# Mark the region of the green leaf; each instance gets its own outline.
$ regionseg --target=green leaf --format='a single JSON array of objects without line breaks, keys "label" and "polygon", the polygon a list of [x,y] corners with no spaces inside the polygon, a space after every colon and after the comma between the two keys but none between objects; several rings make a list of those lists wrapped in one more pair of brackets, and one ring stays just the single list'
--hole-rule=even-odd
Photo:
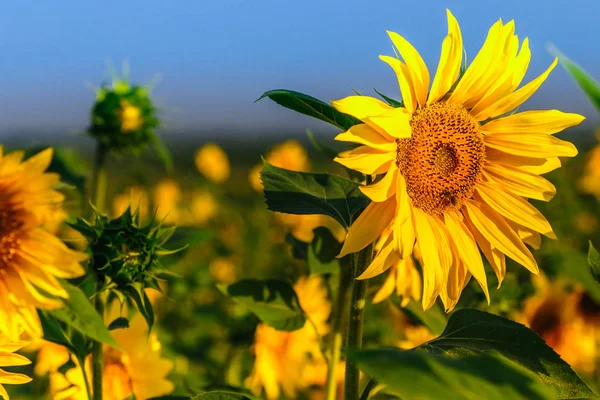
[{"label": "green leaf", "polygon": [[291,246],[292,250],[292,254],[295,259],[302,260],[307,260],[308,254],[308,249],[309,243],[302,241],[298,239],[291,233],[287,232],[285,237],[285,241]]},{"label": "green leaf", "polygon": [[546,387],[531,373],[519,366],[499,358],[488,355],[473,355],[458,359],[444,356],[390,348],[363,351],[349,354],[364,372],[381,384],[385,385],[384,391],[394,394],[403,399],[430,399],[465,400],[477,399],[496,400],[512,399],[531,400],[535,399],[539,400],[554,399],[552,392]]},{"label": "green leaf", "polygon": [[254,396],[251,396],[241,393],[229,391],[215,390],[217,391],[211,391],[202,393],[192,398],[192,400],[250,400],[254,399]]},{"label": "green leaf", "polygon": [[122,329],[129,328],[129,321],[127,318],[123,317],[118,317],[109,324],[108,328],[109,330]]},{"label": "green leaf", "polygon": [[38,310],[38,314],[41,322],[43,333],[43,339],[47,341],[55,343],[63,346],[67,348],[72,351],[74,350],[71,341],[67,337],[63,331],[59,322],[56,318],[50,315],[48,311],[44,311]]},{"label": "green leaf", "polygon": [[600,284],[600,254],[594,247],[591,241],[589,241],[588,261],[591,273],[595,281]]},{"label": "green leaf", "polygon": [[339,112],[330,105],[320,100],[305,94],[289,90],[278,89],[269,91],[262,94],[256,101],[268,97],[280,105],[298,112],[321,120],[329,123],[343,130],[347,130],[352,126],[363,123],[360,120],[352,116]]},{"label": "green leaf", "polygon": [[77,366],[74,361],[70,358],[69,358],[67,362],[66,362],[58,368],[58,372],[64,375],[70,370],[77,367]]},{"label": "green leaf", "polygon": [[124,290],[127,296],[134,301],[138,310],[144,318],[148,326],[148,333],[149,335],[153,327],[154,319],[154,313],[152,304],[147,296],[142,283],[140,282],[134,282],[126,287]]},{"label": "green leaf", "polygon": [[566,362],[533,331],[518,323],[498,316],[474,309],[461,309],[452,314],[442,335],[416,348],[436,354],[442,354],[457,357],[485,354],[496,354],[519,365],[536,374],[541,381],[548,387],[552,389],[556,397],[563,399],[584,398],[592,398],[596,396],[571,368]]},{"label": "green leaf", "polygon": [[391,106],[396,108],[403,107],[404,107],[404,105],[402,101],[398,101],[387,96],[375,89],[373,90],[380,96]]},{"label": "green leaf", "polygon": [[428,310],[424,312],[420,302],[411,301],[407,306],[400,308],[409,318],[418,322],[425,326],[435,335],[439,335],[443,332],[448,320],[445,314],[437,304]]},{"label": "green leaf", "polygon": [[275,167],[265,161],[261,174],[267,206],[270,210],[285,213],[302,215],[311,214],[319,214],[331,216],[347,229],[360,214],[368,204],[370,200],[358,189],[359,184],[335,175],[323,173],[312,173],[292,171]]},{"label": "green leaf", "polygon": [[591,101],[598,111],[600,111],[600,84],[593,78],[582,68],[568,58],[555,47],[550,45],[548,49],[550,52],[559,57],[560,63],[563,67],[571,76],[588,97]]},{"label": "green leaf", "polygon": [[262,281],[254,279],[244,279],[228,286],[219,286],[220,290],[235,302],[245,307],[250,311],[257,315],[260,320],[278,330],[287,331],[293,331],[302,328],[306,322],[306,318],[294,289],[290,283],[281,280],[269,279]]},{"label": "green leaf", "polygon": [[327,274],[340,272],[340,265],[339,261],[336,257],[341,250],[342,244],[338,242],[328,228],[321,226],[313,230],[314,236],[313,241],[308,245],[307,254],[307,263],[311,274]]},{"label": "green leaf", "polygon": [[565,248],[553,256],[553,263],[559,267],[561,273],[567,276],[577,282],[581,283],[587,293],[596,303],[600,303],[600,287],[594,278],[590,270],[589,259],[581,251],[569,248]]},{"label": "green leaf", "polygon": [[102,318],[96,311],[82,290],[61,279],[61,283],[69,295],[69,299],[65,301],[65,307],[48,312],[57,319],[66,323],[84,335],[92,339],[119,349],[119,346],[111,335]]}]

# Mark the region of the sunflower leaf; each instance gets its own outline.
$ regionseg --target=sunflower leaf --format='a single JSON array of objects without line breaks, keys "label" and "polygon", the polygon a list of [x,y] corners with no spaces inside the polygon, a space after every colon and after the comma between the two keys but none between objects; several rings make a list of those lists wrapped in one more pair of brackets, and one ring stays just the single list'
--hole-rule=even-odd
[{"label": "sunflower leaf", "polygon": [[66,323],[84,335],[92,339],[119,349],[120,347],[111,335],[108,329],[105,325],[102,317],[98,314],[89,300],[82,290],[64,280],[60,280],[61,284],[69,295],[69,299],[64,301],[64,307],[59,309],[49,311],[48,313],[57,319]]},{"label": "sunflower leaf", "polygon": [[263,322],[278,330],[287,331],[293,331],[302,328],[306,321],[305,313],[301,307],[295,291],[291,284],[285,281],[273,279],[268,279],[263,281],[254,279],[244,279],[227,286],[222,285],[217,287],[235,302],[245,307],[259,318]]},{"label": "sunflower leaf", "polygon": [[381,97],[391,106],[396,108],[403,107],[404,107],[404,103],[401,101],[396,100],[387,96],[380,92],[376,89],[373,90]]},{"label": "sunflower leaf", "polygon": [[332,174],[299,172],[278,168],[265,161],[261,174],[267,206],[270,210],[284,213],[301,215],[320,214],[332,217],[345,227],[348,228],[369,203],[369,199],[358,190],[359,184]]},{"label": "sunflower leaf", "polygon": [[587,96],[600,113],[600,84],[593,78],[582,68],[568,58],[555,47],[551,45],[548,49],[551,53],[559,57],[560,63],[563,67],[571,76]]},{"label": "sunflower leaf", "polygon": [[347,130],[352,126],[362,123],[360,120],[350,115],[342,113],[338,111],[330,105],[320,100],[305,94],[289,90],[278,89],[263,93],[256,101],[268,97],[280,105],[298,112],[321,120],[331,124],[343,130]]},{"label": "sunflower leaf", "polygon": [[514,399],[526,400],[531,399],[545,400],[554,398],[552,391],[542,384],[534,374],[515,364],[495,356],[480,354],[457,358],[448,357],[443,355],[400,350],[395,348],[383,348],[349,353],[349,357],[353,358],[364,372],[381,384],[385,386],[385,391],[405,399],[435,399],[464,400],[477,398],[493,400]]},{"label": "sunflower leaf", "polygon": [[596,282],[600,284],[600,253],[596,250],[591,241],[589,241],[588,263],[589,263],[591,273],[594,278]]},{"label": "sunflower leaf", "polygon": [[217,390],[213,391],[210,391],[199,394],[190,399],[193,400],[252,400],[257,398],[251,395],[245,393],[239,392],[230,391],[222,390]]},{"label": "sunflower leaf", "polygon": [[327,274],[340,272],[340,263],[338,258],[336,258],[342,248],[342,244],[338,242],[329,229],[321,225],[313,230],[314,236],[313,241],[308,245],[307,254],[307,263],[311,274]]},{"label": "sunflower leaf", "polygon": [[540,381],[554,392],[554,396],[562,399],[585,398],[597,398],[591,390],[561,357],[538,336],[535,332],[516,322],[498,316],[474,309],[462,309],[455,312],[450,316],[447,326],[439,337],[419,346],[417,350],[459,358],[476,355],[495,354],[534,373]]}]

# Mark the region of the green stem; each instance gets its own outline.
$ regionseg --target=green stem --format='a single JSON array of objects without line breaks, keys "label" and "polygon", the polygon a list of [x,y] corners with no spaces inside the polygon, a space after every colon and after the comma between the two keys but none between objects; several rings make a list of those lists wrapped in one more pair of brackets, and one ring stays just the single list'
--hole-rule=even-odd
[{"label": "green stem", "polygon": [[[96,341],[93,343],[92,358],[92,368],[93,390],[94,400],[102,400],[103,396],[103,368],[104,364],[103,361],[103,343]],[[95,299],[95,308],[99,315],[104,319],[104,301],[103,296],[99,293],[102,288],[99,282]]]},{"label": "green stem", "polygon": [[[347,349],[359,350],[362,346],[363,322],[368,280],[355,280],[353,285],[352,296],[350,306],[350,313],[348,321],[347,342]],[[360,395],[359,390],[359,379],[360,373],[357,365],[351,358],[347,358],[346,362],[345,381],[345,400],[358,400]],[[353,254],[353,278],[358,277],[370,263],[372,258],[373,246],[369,245],[358,253]]]},{"label": "green stem", "polygon": [[377,382],[373,379],[371,379],[368,383],[364,389],[360,398],[360,400],[368,400],[370,393],[372,390],[377,384]]},{"label": "green stem", "polygon": [[328,363],[328,371],[326,385],[326,395],[325,400],[335,400],[337,389],[337,368],[339,364],[341,356],[341,350],[343,339],[343,321],[346,314],[350,296],[353,278],[352,263],[353,255],[347,255],[340,260],[341,265],[340,278],[337,295],[333,316],[332,327],[332,338],[328,352],[329,356]]},{"label": "green stem", "polygon": [[82,371],[83,377],[85,383],[85,387],[87,395],[87,400],[91,400],[93,399],[92,395],[92,391],[91,391],[89,378],[87,373],[87,369],[85,367],[85,357],[82,359],[78,359],[80,367]]},{"label": "green stem", "polygon": [[90,200],[96,209],[100,212],[104,211],[107,185],[106,170],[105,164],[106,158],[108,152],[106,147],[102,144],[99,143],[96,149],[90,187]]}]

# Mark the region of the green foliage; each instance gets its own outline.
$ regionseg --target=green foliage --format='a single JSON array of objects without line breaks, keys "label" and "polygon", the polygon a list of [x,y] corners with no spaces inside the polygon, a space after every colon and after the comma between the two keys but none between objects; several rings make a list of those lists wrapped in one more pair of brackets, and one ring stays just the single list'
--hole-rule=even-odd
[{"label": "green foliage", "polygon": [[595,281],[600,284],[600,255],[593,245],[591,241],[589,242],[588,261],[591,273]]},{"label": "green foliage", "polygon": [[288,90],[272,90],[262,94],[256,101],[258,101],[266,97],[285,107],[295,111],[321,120],[331,124],[343,130],[347,130],[353,126],[363,122],[352,116],[340,112],[327,103],[305,94]]},{"label": "green foliage", "polygon": [[381,384],[386,385],[384,390],[405,399],[439,399],[458,400],[477,399],[500,400],[508,399],[537,400],[553,399],[552,393],[532,374],[523,368],[499,358],[488,355],[471,355],[460,358],[452,358],[441,355],[413,352],[390,348],[386,349],[367,350],[349,354],[364,372]]},{"label": "green foliage", "polygon": [[375,89],[373,90],[386,101],[390,106],[398,108],[400,107],[404,107],[404,105],[402,101],[398,101],[387,96]]},{"label": "green foliage", "polygon": [[587,96],[600,113],[600,84],[593,78],[582,68],[577,64],[572,61],[563,54],[555,47],[551,46],[550,51],[559,57],[560,63],[563,67],[571,76]]},{"label": "green foliage", "polygon": [[219,289],[237,303],[245,307],[252,312],[263,322],[278,330],[287,331],[293,331],[302,328],[306,321],[306,316],[300,305],[298,298],[294,289],[290,283],[282,280],[270,279],[262,281],[254,279],[244,279],[228,286],[219,286]]},{"label": "green foliage", "polygon": [[426,311],[425,312],[419,302],[411,301],[407,306],[400,308],[410,319],[423,325],[429,329],[434,334],[438,335],[442,333],[448,321],[446,314],[442,311],[438,304],[436,304],[431,308]]},{"label": "green foliage", "polygon": [[211,391],[199,394],[192,398],[192,400],[250,400],[254,399],[254,396],[251,396],[241,393],[229,391],[224,391],[219,390],[215,391]]},{"label": "green foliage", "polygon": [[122,329],[129,328],[129,321],[127,318],[123,317],[118,317],[109,324],[108,327],[109,330]]},{"label": "green foliage", "polygon": [[518,323],[498,316],[474,309],[461,309],[452,314],[444,331],[439,337],[424,344],[416,349],[440,355],[445,355],[458,358],[490,354],[495,354],[520,366],[536,374],[539,379],[554,392],[555,396],[562,399],[591,398],[596,396],[566,362],[533,331]]},{"label": "green foliage", "polygon": [[261,174],[267,206],[270,210],[284,213],[304,215],[309,214],[319,214],[331,216],[348,229],[352,223],[360,214],[368,204],[369,200],[358,188],[359,184],[332,174],[299,172],[287,170],[273,166],[265,161]]},{"label": "green foliage", "polygon": [[329,229],[325,227],[318,227],[313,230],[314,236],[313,241],[308,245],[307,252],[307,263],[311,274],[327,274],[340,272],[340,261],[336,257],[339,253],[342,247],[342,244],[338,242]]},{"label": "green foliage", "polygon": [[[103,319],[96,311],[84,293],[77,287],[61,279],[61,283],[69,295],[69,299],[64,301],[64,307],[49,312],[50,315],[59,320],[86,336],[94,340],[114,347],[119,348],[118,344],[113,338],[104,323]],[[50,332],[56,334],[56,327],[53,327]]]}]

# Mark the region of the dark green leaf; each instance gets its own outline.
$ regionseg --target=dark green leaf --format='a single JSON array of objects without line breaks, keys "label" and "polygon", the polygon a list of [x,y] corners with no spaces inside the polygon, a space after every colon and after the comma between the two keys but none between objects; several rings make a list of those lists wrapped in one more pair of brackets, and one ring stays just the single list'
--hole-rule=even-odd
[{"label": "dark green leaf", "polygon": [[267,206],[270,210],[284,213],[304,215],[309,214],[319,214],[331,216],[347,229],[369,203],[369,199],[358,189],[359,184],[331,174],[290,171],[273,166],[265,161],[261,174]]},{"label": "dark green leaf", "polygon": [[211,391],[199,394],[191,399],[194,400],[250,400],[254,399],[254,396],[251,396],[241,393],[229,391],[222,391],[216,390],[218,391]]},{"label": "dark green leaf", "polygon": [[77,366],[74,361],[70,358],[69,359],[69,360],[58,368],[58,372],[59,372],[64,375],[70,370],[77,367]]},{"label": "dark green leaf", "polygon": [[596,397],[595,395],[566,362],[533,331],[518,323],[498,316],[474,309],[461,309],[452,314],[444,331],[441,336],[428,342],[417,348],[437,354],[441,354],[458,357],[482,354],[496,354],[515,363],[536,374],[541,381],[554,392],[557,397],[564,399]]},{"label": "dark green leaf", "polygon": [[600,283],[600,254],[594,247],[591,241],[589,242],[588,261],[591,273],[597,283]]},{"label": "dark green leaf", "polygon": [[337,241],[328,228],[320,226],[313,230],[314,234],[314,240],[308,245],[307,259],[307,263],[311,274],[327,274],[340,272],[340,265],[339,261],[336,257],[341,250],[342,244]]},{"label": "dark green leaf", "polygon": [[513,399],[530,400],[537,399],[541,400],[553,399],[552,392],[539,381],[534,374],[517,365],[493,356],[485,355],[473,355],[462,358],[452,358],[440,355],[414,352],[391,348],[362,351],[349,354],[364,372],[381,384],[385,385],[384,391],[394,394],[403,399],[432,399],[465,400],[477,399],[496,400]]},{"label": "dark green leaf", "polygon": [[398,101],[387,96],[375,89],[373,90],[380,96],[391,106],[396,108],[403,107],[404,107],[404,105],[402,101]]},{"label": "dark green leaf", "polygon": [[301,307],[294,289],[290,283],[280,280],[270,279],[263,281],[252,279],[245,279],[228,286],[219,286],[219,289],[237,303],[244,306],[250,311],[254,313],[260,320],[276,329],[284,331],[293,331],[301,328],[304,326],[306,319],[304,312]]},{"label": "dark green leaf", "polygon": [[563,54],[556,48],[554,46],[550,46],[549,51],[559,57],[560,63],[563,67],[571,76],[588,97],[591,101],[598,111],[600,111],[600,84],[593,78],[582,68],[577,64],[572,61]]},{"label": "dark green leaf", "polygon": [[38,314],[40,318],[41,323],[43,332],[43,339],[63,346],[69,348],[67,349],[73,350],[71,341],[67,337],[63,331],[61,327],[60,322],[47,311],[38,310]]},{"label": "dark green leaf", "polygon": [[112,330],[119,329],[129,328],[129,321],[127,318],[123,317],[118,317],[118,318],[114,320],[109,324],[108,329],[112,331]]},{"label": "dark green leaf", "polygon": [[69,295],[69,299],[65,301],[65,307],[48,312],[57,319],[62,321],[89,338],[116,348],[120,348],[113,338],[104,323],[103,319],[96,311],[84,293],[77,287],[72,285],[66,281],[61,280],[61,283]]},{"label": "dark green leaf", "polygon": [[420,302],[417,302],[412,301],[406,306],[400,309],[407,314],[410,319],[420,323],[426,327],[435,335],[439,335],[443,332],[448,320],[445,314],[437,304],[428,310],[424,312]]},{"label": "dark green leaf", "polygon": [[291,233],[287,232],[285,237],[285,241],[291,246],[292,250],[292,254],[295,259],[302,260],[306,260],[308,256],[308,249],[309,243],[302,241],[298,239]]},{"label": "dark green leaf", "polygon": [[352,116],[340,112],[336,110],[330,105],[322,101],[305,94],[293,91],[280,89],[278,90],[273,90],[263,93],[256,101],[260,100],[266,97],[285,107],[295,111],[321,120],[329,123],[343,130],[347,130],[352,126],[362,123],[360,120]]},{"label": "dark green leaf", "polygon": [[125,292],[129,298],[133,300],[138,310],[144,318],[148,326],[148,333],[150,334],[153,326],[154,320],[154,314],[153,307],[144,289],[144,286],[139,282],[134,282],[125,288]]}]

